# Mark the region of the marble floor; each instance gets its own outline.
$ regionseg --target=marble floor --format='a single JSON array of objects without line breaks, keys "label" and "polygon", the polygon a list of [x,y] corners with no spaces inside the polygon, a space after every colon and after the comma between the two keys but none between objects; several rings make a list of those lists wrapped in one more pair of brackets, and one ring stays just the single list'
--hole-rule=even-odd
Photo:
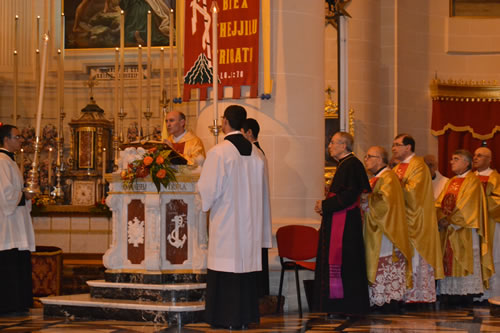
[{"label": "marble floor", "polygon": [[[344,332],[494,332],[500,332],[500,318],[492,317],[488,306],[475,306],[477,307],[435,311],[414,311],[399,315],[370,315],[364,319],[354,320],[328,320],[324,314],[306,313],[302,319],[297,314],[275,315],[262,317],[260,325],[251,327],[244,332],[329,332],[333,331]],[[223,330],[211,329],[206,323],[190,324],[183,327],[169,327],[163,324],[137,322],[73,320],[69,318],[44,318],[40,308],[31,309],[29,315],[13,316],[0,316],[0,332],[75,332],[79,333],[90,332],[122,333],[127,332],[185,332],[189,333],[204,332],[223,332]]]}]

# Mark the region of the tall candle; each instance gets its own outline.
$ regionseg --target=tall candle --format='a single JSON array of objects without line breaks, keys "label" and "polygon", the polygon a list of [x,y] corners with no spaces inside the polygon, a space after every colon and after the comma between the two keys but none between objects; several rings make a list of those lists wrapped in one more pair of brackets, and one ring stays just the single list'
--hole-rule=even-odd
[{"label": "tall candle", "polygon": [[151,93],[151,11],[148,11],[147,16],[147,106],[148,112],[150,107]]},{"label": "tall candle", "polygon": [[217,29],[218,9],[215,1],[212,6],[212,42],[213,46],[212,51],[213,55],[212,56],[213,78],[213,87],[214,109],[214,122],[217,123],[218,117],[218,48]]},{"label": "tall candle", "polygon": [[40,137],[40,132],[42,113],[43,102],[44,92],[44,87],[46,70],[47,58],[47,47],[49,38],[47,34],[44,34],[43,39],[42,59],[41,70],[40,87],[38,99],[38,104],[36,118],[36,124],[35,133],[36,137]]},{"label": "tall candle", "polygon": [[115,136],[118,136],[118,121],[119,99],[119,82],[118,78],[119,74],[119,48],[115,48],[115,68],[114,79],[115,83],[114,100],[114,129],[113,129]]},{"label": "tall candle", "polygon": [[59,65],[60,75],[59,80],[60,88],[59,92],[61,97],[60,98],[60,110],[64,109],[64,26],[65,18],[64,13],[61,13],[61,21],[60,42],[60,50],[61,52],[59,60]]},{"label": "tall candle", "polygon": [[140,141],[142,134],[142,91],[143,79],[142,58],[142,47],[140,44],[138,47],[138,76],[137,74],[138,80],[139,93],[138,108],[138,115],[139,129],[138,134],[139,138],[138,138]]},{"label": "tall candle", "polygon": [[50,188],[52,184],[52,153],[53,149],[51,148],[49,148],[48,157],[48,180],[49,194],[50,192]]},{"label": "tall candle", "polygon": [[[106,164],[106,159],[107,161],[106,154],[106,148],[103,148],[102,151],[102,183],[104,187],[105,182]],[[103,189],[103,193],[104,195],[104,191]]]},{"label": "tall candle", "polygon": [[17,110],[18,106],[17,106],[18,86],[18,63],[17,50],[14,50],[14,78],[13,107],[13,123],[15,127],[17,124]]},{"label": "tall candle", "polygon": [[173,79],[174,75],[173,56],[173,49],[174,43],[173,26],[174,28],[173,21],[173,9],[171,9],[169,15],[170,22],[169,29],[169,40],[170,62],[170,66],[169,70],[170,76],[169,85],[170,83],[169,90],[169,94],[171,102],[170,105],[170,110],[174,109],[173,108],[173,104],[172,102],[174,97],[173,94]]},{"label": "tall candle", "polygon": [[61,49],[58,49],[57,54],[58,52],[58,64],[59,62],[58,71],[58,88],[57,99],[59,110],[61,110],[63,106],[63,101],[62,103],[63,98],[63,94],[62,79],[63,72],[62,65],[63,67],[62,60],[62,54]]},{"label": "tall candle", "polygon": [[18,26],[19,16],[15,14],[15,22],[14,43],[14,87],[13,114],[13,123],[15,127],[17,124],[17,111],[18,79],[18,59],[17,55],[18,43]]},{"label": "tall candle", "polygon": [[124,12],[122,9],[120,17],[120,81],[121,85],[120,90],[120,109],[123,110],[124,104]]},{"label": "tall candle", "polygon": [[36,96],[38,97],[39,92],[40,72],[40,51],[39,53],[40,45],[40,16],[37,16],[36,21],[36,25],[37,29],[36,30],[36,45],[35,58],[36,84]]},{"label": "tall candle", "polygon": [[160,49],[160,98],[162,103],[164,103],[163,99],[164,81],[164,49],[162,46]]}]

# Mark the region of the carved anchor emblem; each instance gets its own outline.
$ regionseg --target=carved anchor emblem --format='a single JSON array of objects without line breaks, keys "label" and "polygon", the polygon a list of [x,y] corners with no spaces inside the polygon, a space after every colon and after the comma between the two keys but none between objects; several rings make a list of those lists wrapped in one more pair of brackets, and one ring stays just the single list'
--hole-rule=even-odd
[{"label": "carved anchor emblem", "polygon": [[167,238],[170,244],[175,247],[178,248],[182,248],[187,238],[186,234],[183,235],[182,239],[179,239],[179,229],[183,227],[184,227],[185,224],[181,215],[176,215],[171,221],[175,223],[175,229],[169,234]]}]

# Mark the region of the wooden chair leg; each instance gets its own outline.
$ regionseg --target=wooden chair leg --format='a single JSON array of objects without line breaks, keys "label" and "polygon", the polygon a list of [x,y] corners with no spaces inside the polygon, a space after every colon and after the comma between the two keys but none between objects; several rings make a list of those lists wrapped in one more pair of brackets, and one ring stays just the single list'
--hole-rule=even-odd
[{"label": "wooden chair leg", "polygon": [[302,312],[301,301],[300,290],[299,275],[297,266],[295,266],[295,276],[296,282],[297,296],[298,300],[299,314],[300,318],[302,318]]}]

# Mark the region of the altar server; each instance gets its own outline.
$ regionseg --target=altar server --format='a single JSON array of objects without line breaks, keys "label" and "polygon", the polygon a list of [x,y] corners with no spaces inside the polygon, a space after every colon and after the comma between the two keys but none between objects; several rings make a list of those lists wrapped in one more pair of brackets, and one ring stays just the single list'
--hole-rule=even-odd
[{"label": "altar server", "polygon": [[242,106],[232,105],[225,109],[222,130],[226,135],[223,142],[209,150],[197,186],[201,199],[203,212],[210,210],[206,307],[205,312],[206,321],[213,326],[229,329],[243,329],[252,323],[258,323],[260,319],[257,286],[257,271],[261,271],[261,248],[272,248],[268,187],[265,171],[265,163],[262,153],[239,132],[246,117],[246,111]]}]

